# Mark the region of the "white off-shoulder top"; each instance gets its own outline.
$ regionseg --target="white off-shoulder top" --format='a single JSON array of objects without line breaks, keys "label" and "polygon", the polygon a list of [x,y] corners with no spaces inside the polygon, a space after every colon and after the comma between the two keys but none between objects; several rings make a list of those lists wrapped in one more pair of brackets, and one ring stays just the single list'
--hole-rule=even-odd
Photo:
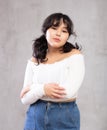
[{"label": "white off-shoulder top", "polygon": [[[84,57],[83,54],[74,54],[60,61],[54,62],[56,63],[48,64],[44,64],[42,63],[38,65],[30,60],[28,60],[28,61],[25,73],[24,83],[23,87],[25,87],[28,85],[32,86],[31,87],[30,91],[24,95],[24,96],[21,100],[23,104],[27,104],[29,105],[35,102],[39,99],[56,102],[65,101],[71,98],[73,98],[77,97],[77,94],[80,87],[82,83],[84,77],[85,71]],[[58,86],[64,87],[66,91],[66,96],[60,99],[53,99],[46,96],[45,95],[44,88],[44,84],[46,84],[47,83],[56,83],[60,85]]]}]

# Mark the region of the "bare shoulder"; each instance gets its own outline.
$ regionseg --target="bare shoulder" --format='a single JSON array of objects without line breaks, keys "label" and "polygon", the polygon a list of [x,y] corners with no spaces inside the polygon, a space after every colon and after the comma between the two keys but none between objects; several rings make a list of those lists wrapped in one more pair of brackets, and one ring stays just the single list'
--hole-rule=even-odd
[{"label": "bare shoulder", "polygon": [[77,49],[73,49],[69,54],[70,55],[78,54],[82,54],[82,52],[81,51]]},{"label": "bare shoulder", "polygon": [[36,58],[32,56],[30,60],[31,61],[35,63],[37,63],[37,59]]}]

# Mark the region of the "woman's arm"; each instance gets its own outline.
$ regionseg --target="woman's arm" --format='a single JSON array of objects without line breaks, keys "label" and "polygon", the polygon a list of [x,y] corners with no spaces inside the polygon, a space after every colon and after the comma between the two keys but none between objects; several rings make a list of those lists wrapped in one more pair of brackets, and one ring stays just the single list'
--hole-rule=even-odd
[{"label": "woman's arm", "polygon": [[78,91],[82,83],[84,77],[85,71],[84,56],[81,54],[77,54],[72,56],[69,65],[68,63],[66,70],[67,68],[66,72],[67,70],[66,76],[64,75],[62,75],[62,80],[60,84],[58,85],[64,87],[66,91],[66,94],[64,98],[67,99],[72,98]]},{"label": "woman's arm", "polygon": [[24,82],[24,84],[20,95],[22,103],[27,105],[28,104],[32,104],[33,103],[43,96],[44,94],[43,84],[35,84],[37,85],[33,84],[33,78],[34,74],[33,69],[32,65],[33,67],[33,62],[29,61],[28,61],[25,73]]},{"label": "woman's arm", "polygon": [[[23,104],[29,105],[35,102],[40,98],[37,97],[41,97],[40,93],[41,93],[41,89],[38,93],[36,92],[40,89],[38,88],[33,89],[32,87],[32,90],[30,86],[26,86],[28,87],[23,88],[20,95],[21,99]],[[62,98],[66,95],[65,90],[64,88],[59,86],[58,84],[53,83],[49,83],[47,84],[46,84],[43,86],[44,90],[44,95],[51,98],[55,99],[59,99]]]},{"label": "woman's arm", "polygon": [[20,94],[20,98],[23,98],[25,94],[29,92],[30,90],[30,86],[28,86],[22,89]]},{"label": "woman's arm", "polygon": [[41,84],[34,84],[32,81],[33,77],[32,62],[29,61],[27,65],[25,73],[24,86],[20,94],[20,97],[23,104],[28,105],[29,105],[35,102],[39,99],[43,97],[43,96],[47,96],[51,98],[55,98],[57,99],[62,98],[64,97],[66,93],[65,94],[65,90],[64,88],[59,86],[59,85],[55,83]]}]

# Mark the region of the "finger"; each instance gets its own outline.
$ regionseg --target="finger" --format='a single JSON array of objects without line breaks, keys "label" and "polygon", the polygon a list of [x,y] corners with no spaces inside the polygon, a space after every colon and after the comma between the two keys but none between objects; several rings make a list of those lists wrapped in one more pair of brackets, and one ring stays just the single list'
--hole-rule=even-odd
[{"label": "finger", "polygon": [[53,93],[52,96],[54,98],[59,98],[57,99],[62,98],[64,97],[64,95],[60,95],[56,93]]},{"label": "finger", "polygon": [[52,88],[59,90],[65,90],[65,88],[57,86],[55,86]]},{"label": "finger", "polygon": [[24,94],[23,91],[20,95],[20,98],[23,98]]},{"label": "finger", "polygon": [[29,91],[27,90],[22,90],[21,95],[20,93],[20,98],[24,98],[22,97]]},{"label": "finger", "polygon": [[20,95],[20,98],[24,98],[22,97],[24,96],[26,92],[24,91],[22,91]]},{"label": "finger", "polygon": [[53,92],[60,95],[66,95],[66,94],[65,90],[54,90]]}]

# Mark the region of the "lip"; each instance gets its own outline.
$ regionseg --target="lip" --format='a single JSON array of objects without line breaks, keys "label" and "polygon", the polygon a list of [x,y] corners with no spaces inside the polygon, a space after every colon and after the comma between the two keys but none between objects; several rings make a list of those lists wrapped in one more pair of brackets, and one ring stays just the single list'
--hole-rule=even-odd
[{"label": "lip", "polygon": [[58,38],[53,38],[54,41],[58,42],[62,41]]}]

